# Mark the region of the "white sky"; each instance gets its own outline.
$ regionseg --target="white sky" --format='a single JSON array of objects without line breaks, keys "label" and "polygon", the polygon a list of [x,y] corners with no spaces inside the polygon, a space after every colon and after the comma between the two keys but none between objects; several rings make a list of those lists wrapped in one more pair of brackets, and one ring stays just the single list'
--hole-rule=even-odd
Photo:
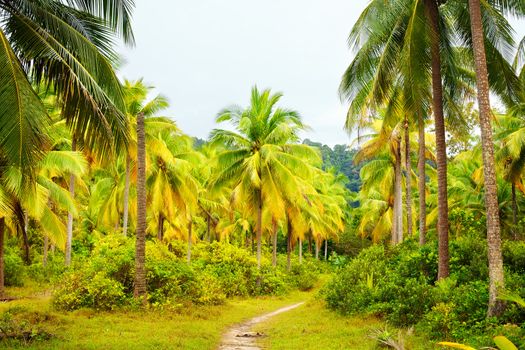
[{"label": "white sky", "polygon": [[[366,0],[207,0],[136,0],[133,26],[136,38],[136,47],[121,49],[127,63],[122,67],[120,75],[133,80],[143,77],[146,83],[153,86],[170,100],[171,106],[166,115],[174,118],[185,133],[205,139],[215,126],[214,118],[220,109],[232,104],[248,105],[250,88],[255,85],[284,93],[280,106],[297,109],[312,130],[302,136],[333,146],[339,143],[349,143],[350,140],[343,128],[347,106],[340,102],[337,91],[341,76],[352,59],[352,52],[347,48],[346,38],[357,17],[367,4]],[[525,25],[521,24],[515,28],[522,37],[525,33]]]}]

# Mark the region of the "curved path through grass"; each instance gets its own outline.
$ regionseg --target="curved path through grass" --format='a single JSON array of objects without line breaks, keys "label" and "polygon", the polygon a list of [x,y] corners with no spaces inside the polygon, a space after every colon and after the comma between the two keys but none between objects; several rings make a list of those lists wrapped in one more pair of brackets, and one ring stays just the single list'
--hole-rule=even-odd
[{"label": "curved path through grass", "polygon": [[253,332],[251,331],[253,327],[277,315],[294,309],[304,304],[304,302],[294,304],[280,308],[275,311],[253,318],[250,320],[234,326],[229,329],[223,336],[219,349],[220,350],[256,350],[260,349],[256,344],[256,339],[264,335],[258,332]]}]

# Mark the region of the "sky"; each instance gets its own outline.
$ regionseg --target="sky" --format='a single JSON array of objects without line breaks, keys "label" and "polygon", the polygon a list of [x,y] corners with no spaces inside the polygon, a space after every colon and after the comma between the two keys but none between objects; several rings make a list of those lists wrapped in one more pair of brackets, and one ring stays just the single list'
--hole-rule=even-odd
[{"label": "sky", "polygon": [[[343,129],[347,106],[338,96],[338,86],[343,73],[353,57],[346,40],[352,26],[369,0],[154,0],[136,0],[133,24],[136,41],[135,48],[120,47],[125,62],[118,75],[131,80],[141,78],[170,100],[170,108],[163,114],[173,118],[184,132],[192,136],[207,138],[211,130],[216,127],[215,118],[219,110],[233,104],[245,106],[249,103],[250,90],[253,85],[283,93],[280,106],[298,110],[311,130],[301,136],[330,145],[351,143],[350,138]],[[525,35],[525,24],[513,22],[519,35]]]}]

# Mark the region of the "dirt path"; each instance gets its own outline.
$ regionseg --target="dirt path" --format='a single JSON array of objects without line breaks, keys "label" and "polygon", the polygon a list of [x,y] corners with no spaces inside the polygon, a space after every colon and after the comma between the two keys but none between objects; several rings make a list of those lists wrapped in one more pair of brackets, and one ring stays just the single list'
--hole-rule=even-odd
[{"label": "dirt path", "polygon": [[230,328],[223,336],[218,349],[221,350],[261,350],[256,344],[257,338],[264,336],[263,334],[251,332],[252,327],[257,324],[265,321],[274,316],[294,309],[304,304],[304,302],[294,304],[284,307],[270,313],[264,314]]}]

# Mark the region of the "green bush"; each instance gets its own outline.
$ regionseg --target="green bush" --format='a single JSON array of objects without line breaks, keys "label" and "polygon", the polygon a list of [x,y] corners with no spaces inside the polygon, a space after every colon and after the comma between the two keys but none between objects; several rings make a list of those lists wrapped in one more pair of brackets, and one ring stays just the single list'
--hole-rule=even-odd
[{"label": "green bush", "polygon": [[14,247],[6,246],[4,253],[4,266],[5,286],[22,286],[24,282],[26,275],[26,267],[23,261],[18,252],[18,248]]},{"label": "green bush", "polygon": [[293,265],[288,275],[289,284],[293,286],[302,291],[307,291],[312,289],[315,285],[318,279],[319,274],[317,266],[311,261],[303,261],[303,264],[297,264]]},{"label": "green bush", "polygon": [[[395,247],[373,246],[364,250],[356,257],[347,263],[324,289],[323,293],[329,307],[345,314],[360,313],[371,313],[383,317],[394,325],[403,327],[416,325],[418,329],[435,339],[465,342],[478,346],[485,346],[491,343],[491,337],[506,329],[514,341],[520,344],[520,335],[525,328],[525,311],[513,305],[508,305],[504,315],[496,319],[486,319],[488,299],[488,272],[486,263],[487,259],[486,241],[471,233],[450,242],[450,267],[451,273],[449,278],[436,282],[437,268],[437,244],[433,243],[420,247],[414,242],[409,240]],[[524,245],[515,241],[504,245],[506,287],[520,295],[525,295],[525,276],[522,269],[525,256]],[[518,330],[514,327],[507,327],[511,323],[521,325]],[[525,338],[521,338],[521,342],[525,342]]]},{"label": "green bush", "polygon": [[54,291],[53,298],[53,304],[57,309],[69,311],[85,307],[93,308],[99,310],[110,310],[123,305],[126,299],[123,286],[119,282],[107,277],[103,272],[92,274],[84,272],[74,272],[66,275],[58,288]]},{"label": "green bush", "polygon": [[525,274],[525,241],[505,241],[503,244],[502,251],[505,265],[513,272]]},{"label": "green bush", "polygon": [[[168,245],[155,241],[148,241],[146,245],[146,273],[148,300],[152,305],[180,305],[185,303],[206,304],[221,304],[227,297],[262,295],[279,295],[285,293],[290,287],[305,290],[311,289],[316,282],[319,274],[319,265],[305,259],[302,265],[294,263],[292,271],[287,273],[281,267],[273,268],[266,257],[262,262],[261,269],[257,269],[257,262],[252,253],[244,249],[226,243],[198,244],[194,246],[191,266],[187,264],[186,259],[179,244]],[[132,300],[134,276],[134,240],[116,235],[109,235],[95,242],[91,255],[79,264],[74,273],[68,273],[64,275],[54,293],[54,305],[59,309],[71,310],[86,307],[98,309],[110,309],[123,305]]]}]

